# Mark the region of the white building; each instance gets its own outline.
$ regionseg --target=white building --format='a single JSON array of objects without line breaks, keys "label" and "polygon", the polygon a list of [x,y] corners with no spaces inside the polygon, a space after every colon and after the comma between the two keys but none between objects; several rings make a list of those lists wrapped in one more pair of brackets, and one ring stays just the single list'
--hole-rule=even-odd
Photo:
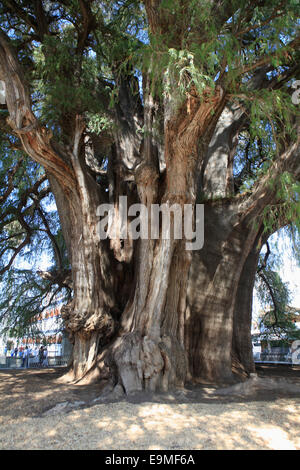
[{"label": "white building", "polygon": [[[295,337],[287,335],[284,331],[282,337],[274,333],[270,333],[269,330],[260,319],[265,317],[266,313],[262,311],[259,318],[252,322],[252,329],[251,333],[252,337],[253,357],[256,362],[262,362],[287,363],[300,364],[300,340],[295,340]],[[290,315],[290,320],[294,323],[296,330],[300,330],[299,309],[288,307],[288,312]],[[264,332],[269,332],[266,338],[263,337]]]},{"label": "white building", "polygon": [[[71,351],[71,346],[66,337],[63,327],[63,323],[60,310],[62,306],[58,306],[51,309],[46,309],[39,315],[33,318],[31,322],[31,331],[30,335],[26,335],[22,338],[0,337],[0,356],[11,355],[11,353],[14,348],[18,348],[18,354],[27,346],[32,350],[38,350],[41,345],[46,346],[49,357],[58,356],[69,355]],[[7,348],[7,343],[11,343],[11,349]]]}]

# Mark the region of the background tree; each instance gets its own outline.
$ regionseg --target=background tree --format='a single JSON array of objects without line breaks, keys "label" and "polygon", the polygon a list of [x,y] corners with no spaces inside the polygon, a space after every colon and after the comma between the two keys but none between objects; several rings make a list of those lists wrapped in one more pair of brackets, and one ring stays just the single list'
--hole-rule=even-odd
[{"label": "background tree", "polygon": [[[300,333],[295,324],[299,318],[299,308],[292,307],[290,304],[292,295],[288,284],[284,282],[278,273],[278,263],[276,255],[272,253],[268,242],[266,242],[266,250],[264,256],[260,255],[259,267],[257,271],[256,286],[256,290],[259,302],[265,311],[258,317],[258,323],[261,330],[260,338],[263,340],[277,340],[287,344],[296,339],[300,339]],[[299,253],[295,253],[296,258]]]},{"label": "background tree", "polygon": [[[299,130],[290,82],[299,76],[299,37],[296,1],[213,1],[157,0],[109,2],[76,0],[56,1],[2,1],[0,43],[0,78],[5,81],[7,110],[2,110],[11,134],[32,160],[42,166],[55,198],[72,273],[73,298],[63,309],[65,324],[74,341],[73,380],[99,375],[123,386],[126,392],[143,389],[167,389],[191,379],[224,380],[232,378],[232,364],[249,372],[254,368],[250,332],[252,294],[260,247],[275,229],[297,220],[299,212]],[[119,195],[127,195],[129,203],[142,202],[148,209],[152,203],[180,204],[205,203],[205,245],[201,251],[185,251],[185,240],[170,239],[146,240],[101,240],[97,228],[97,206],[108,201],[118,209]]]},{"label": "background tree", "polygon": [[[1,279],[0,316],[4,334],[10,332],[12,336],[20,337],[32,330],[32,319],[46,307],[52,305],[57,299],[58,293],[62,293],[65,297],[71,294],[70,281],[70,274],[64,241],[62,235],[56,210],[49,210],[54,201],[46,176],[42,168],[30,160],[18,146],[16,142],[11,142],[8,135],[3,132],[1,143],[2,156],[0,174],[1,187],[0,192],[1,196],[0,225],[1,229],[0,244],[0,271]],[[41,256],[47,254],[54,262],[47,272],[41,272],[36,268],[31,270],[31,265],[40,265]]]}]

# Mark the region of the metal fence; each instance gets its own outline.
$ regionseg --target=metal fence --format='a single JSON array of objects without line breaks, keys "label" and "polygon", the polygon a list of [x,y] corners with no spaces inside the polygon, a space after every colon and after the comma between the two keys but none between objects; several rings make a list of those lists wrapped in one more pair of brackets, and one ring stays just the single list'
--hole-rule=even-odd
[{"label": "metal fence", "polygon": [[254,361],[258,363],[269,363],[288,364],[292,364],[292,357],[291,353],[277,353],[263,352],[259,353],[258,352],[254,353]]},{"label": "metal fence", "polygon": [[25,363],[23,367],[23,358],[19,357],[10,357],[0,356],[0,369],[16,369],[24,367],[29,368],[59,367],[66,366],[69,364],[71,358],[70,354],[65,356],[56,356],[52,357],[50,356],[47,358],[47,362],[41,365],[38,357],[28,358],[28,364]]},{"label": "metal fence", "polygon": [[[0,369],[6,369],[31,368],[35,369],[39,368],[52,367],[64,367],[69,365],[71,359],[71,355],[66,355],[62,356],[49,356],[47,361],[47,365],[41,365],[39,361],[38,357],[29,358],[28,364],[23,365],[23,359],[20,357],[10,357],[0,356]],[[260,353],[256,352],[254,355],[254,361],[257,363],[293,364],[292,357],[291,353],[276,353],[264,352]]]}]

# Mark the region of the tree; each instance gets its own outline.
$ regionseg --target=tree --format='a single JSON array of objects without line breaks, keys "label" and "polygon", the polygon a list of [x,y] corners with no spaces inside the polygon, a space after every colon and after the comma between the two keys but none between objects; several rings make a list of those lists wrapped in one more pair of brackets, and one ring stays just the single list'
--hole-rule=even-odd
[{"label": "tree", "polygon": [[300,333],[295,324],[299,318],[299,309],[290,306],[291,298],[291,291],[287,284],[283,282],[276,269],[276,257],[271,252],[270,245],[266,241],[266,251],[264,257],[260,256],[260,265],[257,271],[256,286],[259,301],[265,311],[260,316],[258,320],[261,332],[259,337],[263,340],[275,340],[280,341],[284,344],[288,344],[294,340],[300,339]]},{"label": "tree", "polygon": [[[16,142],[11,142],[10,136],[3,131],[1,143],[2,156],[0,173],[1,177],[0,197],[1,201],[0,222],[1,231],[0,242],[0,273],[1,277],[0,298],[0,319],[3,326],[2,333],[8,333],[14,337],[20,337],[32,330],[32,318],[41,312],[44,308],[53,304],[57,299],[58,292],[65,293],[66,299],[70,293],[70,274],[64,241],[62,236],[56,211],[49,211],[49,203],[53,205],[53,197],[45,174],[42,168],[30,160],[18,146]],[[37,269],[33,270],[30,265],[39,263],[40,256],[46,252],[53,260],[53,264],[47,272],[42,272]],[[21,255],[23,261],[22,265],[16,263]],[[30,262],[28,267],[24,267],[26,262]]]},{"label": "tree", "polygon": [[[253,370],[250,329],[252,292],[261,244],[279,227],[296,221],[299,208],[299,130],[296,105],[292,101],[292,81],[299,76],[297,1],[242,1],[128,0],[114,2],[77,0],[28,2],[23,0],[1,2],[0,77],[5,83],[7,109],[3,110],[10,132],[32,160],[42,166],[55,198],[72,273],[73,298],[63,309],[65,324],[74,341],[73,380],[97,375],[122,385],[126,391],[166,389],[182,384],[188,379],[231,380],[233,362],[248,372]],[[203,250],[185,250],[185,240],[174,237],[175,216],[171,220],[171,236],[136,240],[124,237],[105,239],[99,235],[97,210],[101,204],[110,203],[116,208],[111,227],[116,227],[120,217],[119,196],[127,196],[130,204],[141,202],[150,211],[153,204],[205,206]]]}]

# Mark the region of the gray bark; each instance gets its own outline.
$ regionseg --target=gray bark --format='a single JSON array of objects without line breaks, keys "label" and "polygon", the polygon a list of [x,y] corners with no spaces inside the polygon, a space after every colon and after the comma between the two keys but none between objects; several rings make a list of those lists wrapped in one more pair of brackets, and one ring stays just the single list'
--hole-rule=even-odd
[{"label": "gray bark", "polygon": [[255,234],[236,222],[236,208],[230,205],[217,204],[206,207],[205,218],[205,239],[204,248],[194,254],[189,277],[187,296],[187,306],[185,324],[186,347],[188,353],[190,378],[197,380],[203,378],[210,381],[224,381],[232,379],[231,360],[231,349],[233,330],[233,320],[235,304],[235,299],[243,266],[255,238]]}]

